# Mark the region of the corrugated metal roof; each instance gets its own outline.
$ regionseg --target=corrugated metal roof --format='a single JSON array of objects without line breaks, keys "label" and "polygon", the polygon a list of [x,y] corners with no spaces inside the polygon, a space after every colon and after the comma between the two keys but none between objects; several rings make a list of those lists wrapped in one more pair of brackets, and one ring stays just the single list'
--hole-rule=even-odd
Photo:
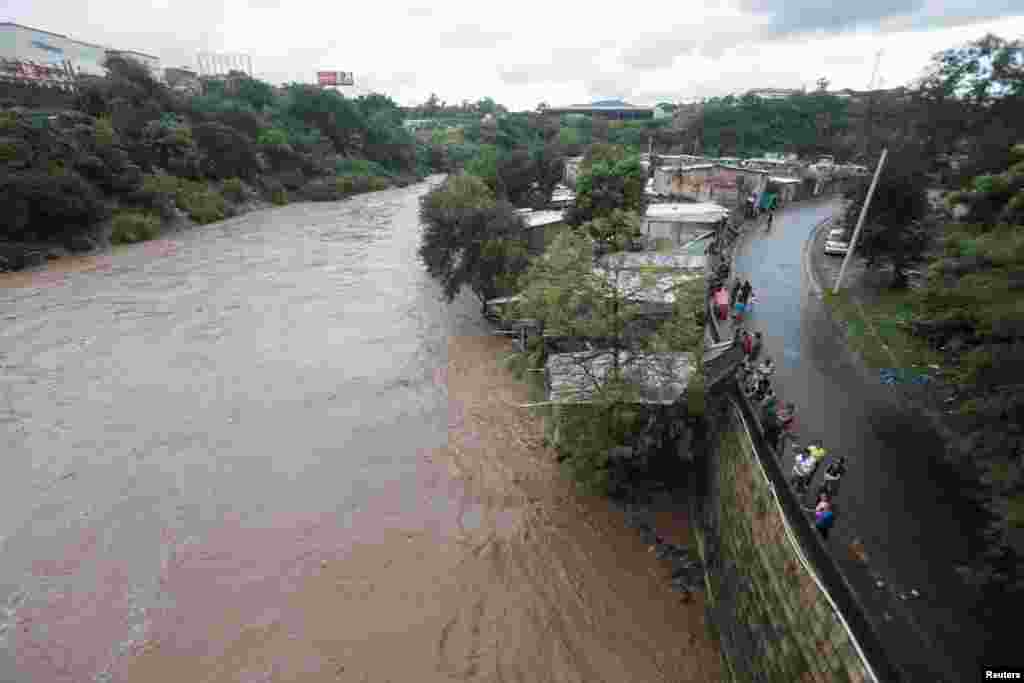
[{"label": "corrugated metal roof", "polygon": [[729,215],[729,210],[722,206],[712,202],[699,202],[697,203],[679,203],[653,204],[648,207],[645,216],[648,220],[663,221],[696,222],[716,222]]},{"label": "corrugated metal roof", "polygon": [[[678,286],[688,281],[703,277],[703,265],[694,269],[681,268],[671,254],[659,254],[648,252],[652,258],[650,263],[646,263],[641,259],[634,260],[637,265],[623,265],[618,268],[597,266],[594,270],[595,274],[606,279],[623,297],[638,303],[670,305],[676,301],[675,291]],[[637,269],[645,266],[673,268],[672,272],[649,274],[644,273]],[[658,256],[665,264],[660,266]],[[638,255],[629,254],[634,257]]]},{"label": "corrugated metal roof", "polygon": [[[688,382],[695,368],[692,354],[683,352],[646,354],[620,351],[618,358],[623,377],[635,383],[639,391],[639,403],[668,405],[674,403],[685,393]],[[599,395],[614,366],[615,353],[611,351],[585,351],[550,355],[546,365],[546,373],[549,387],[548,400],[554,402],[589,402]]]},{"label": "corrugated metal roof", "polygon": [[716,164],[710,163],[702,163],[698,164],[686,165],[679,166],[663,165],[659,168],[664,171],[676,171],[699,170],[709,169],[713,168]]},{"label": "corrugated metal roof", "polygon": [[680,271],[689,271],[667,275],[673,279],[672,285],[692,278],[695,271],[703,271],[706,263],[706,258],[703,253],[703,245],[698,253],[694,253],[688,248],[691,242],[678,249],[668,252],[622,252],[606,255],[601,258],[600,265],[623,269],[639,269],[648,267],[665,268],[671,268]]},{"label": "corrugated metal roof", "polygon": [[523,216],[526,226],[530,228],[553,224],[564,221],[565,215],[563,211],[534,211]]},{"label": "corrugated metal roof", "polygon": [[798,184],[802,182],[802,180],[795,178],[769,177],[769,180],[773,182],[785,184]]}]

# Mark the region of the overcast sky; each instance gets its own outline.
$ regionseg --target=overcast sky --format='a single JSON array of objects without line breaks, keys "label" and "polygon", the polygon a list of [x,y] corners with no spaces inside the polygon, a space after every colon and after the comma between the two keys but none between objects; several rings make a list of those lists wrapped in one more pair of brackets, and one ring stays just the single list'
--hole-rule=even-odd
[{"label": "overcast sky", "polygon": [[1024,1],[1011,0],[847,0],[828,6],[820,0],[716,0],[642,5],[589,3],[588,9],[557,2],[468,3],[394,2],[329,3],[306,0],[150,0],[118,1],[9,0],[0,18],[84,40],[159,55],[165,66],[194,66],[197,50],[250,54],[257,76],[273,82],[313,81],[316,69],[354,71],[358,91],[380,90],[404,105],[422,102],[433,92],[450,103],[489,96],[513,110],[532,109],[542,100],[554,106],[618,97],[644,105],[740,92],[757,87],[812,87],[819,77],[829,78],[832,88],[865,88],[870,80],[876,52],[882,50],[880,73],[883,87],[902,85],[919,75],[933,53],[992,32],[1005,38],[1024,37]]}]

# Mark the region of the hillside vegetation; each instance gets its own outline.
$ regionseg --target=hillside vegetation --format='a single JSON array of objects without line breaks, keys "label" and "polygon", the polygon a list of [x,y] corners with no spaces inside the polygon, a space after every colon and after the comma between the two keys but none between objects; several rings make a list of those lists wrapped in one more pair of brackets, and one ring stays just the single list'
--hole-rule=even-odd
[{"label": "hillside vegetation", "polygon": [[105,224],[113,241],[133,241],[153,236],[164,222],[184,212],[196,223],[208,223],[229,217],[261,201],[282,204],[294,199],[328,200],[414,181],[432,170],[429,150],[402,128],[402,112],[390,98],[377,94],[350,100],[333,91],[295,84],[280,89],[237,74],[230,92],[213,84],[205,95],[184,98],[153,79],[144,67],[128,59],[110,58],[107,78],[82,87],[70,104],[40,112],[7,100],[0,111],[0,209],[8,218],[0,228],[0,240],[20,242],[59,242],[86,249]]}]

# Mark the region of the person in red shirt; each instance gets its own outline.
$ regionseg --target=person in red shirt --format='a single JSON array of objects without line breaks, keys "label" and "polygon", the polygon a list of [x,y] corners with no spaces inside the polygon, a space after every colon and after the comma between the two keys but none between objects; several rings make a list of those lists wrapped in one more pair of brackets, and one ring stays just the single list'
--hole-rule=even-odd
[{"label": "person in red shirt", "polygon": [[744,353],[747,358],[751,358],[753,350],[753,338],[748,331],[744,331],[742,338],[742,348]]}]

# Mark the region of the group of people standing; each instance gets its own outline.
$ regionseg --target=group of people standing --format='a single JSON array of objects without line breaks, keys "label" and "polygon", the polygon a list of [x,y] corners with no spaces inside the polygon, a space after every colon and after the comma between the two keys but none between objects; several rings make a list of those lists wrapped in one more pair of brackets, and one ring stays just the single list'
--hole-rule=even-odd
[{"label": "group of people standing", "polygon": [[[740,345],[744,353],[739,378],[745,394],[760,410],[760,416],[766,440],[777,454],[781,454],[788,437],[792,437],[795,424],[795,405],[791,402],[781,404],[771,382],[775,367],[770,356],[761,360],[764,344],[762,332],[751,333],[737,324],[734,334],[734,343]],[[814,510],[816,527],[823,538],[827,539],[835,519],[833,500],[838,491],[838,484],[846,469],[845,456],[827,465]],[[821,441],[814,441],[805,449],[794,443],[794,461],[792,483],[798,495],[805,494],[819,467],[826,460],[827,452]],[[716,303],[720,306],[719,317],[724,318],[723,303],[733,303],[736,309],[735,321],[740,322],[749,302],[754,297],[749,279],[741,283],[738,279],[733,286],[728,300],[723,285],[716,294]]]},{"label": "group of people standing", "polygon": [[715,291],[713,295],[717,311],[717,316],[720,321],[726,321],[729,317],[729,309],[733,310],[733,321],[742,322],[744,315],[751,310],[756,299],[752,286],[748,280],[741,283],[738,279],[730,290],[726,290],[724,283]]},{"label": "group of people standing", "polygon": [[[816,504],[813,510],[815,517],[815,525],[822,537],[826,540],[835,519],[833,501],[838,492],[840,480],[846,471],[846,457],[842,456],[836,460],[832,461],[825,469],[823,484],[819,487]],[[794,467],[794,480],[800,492],[805,492],[816,470],[827,454],[821,442],[813,442],[804,452],[797,450]]]}]

